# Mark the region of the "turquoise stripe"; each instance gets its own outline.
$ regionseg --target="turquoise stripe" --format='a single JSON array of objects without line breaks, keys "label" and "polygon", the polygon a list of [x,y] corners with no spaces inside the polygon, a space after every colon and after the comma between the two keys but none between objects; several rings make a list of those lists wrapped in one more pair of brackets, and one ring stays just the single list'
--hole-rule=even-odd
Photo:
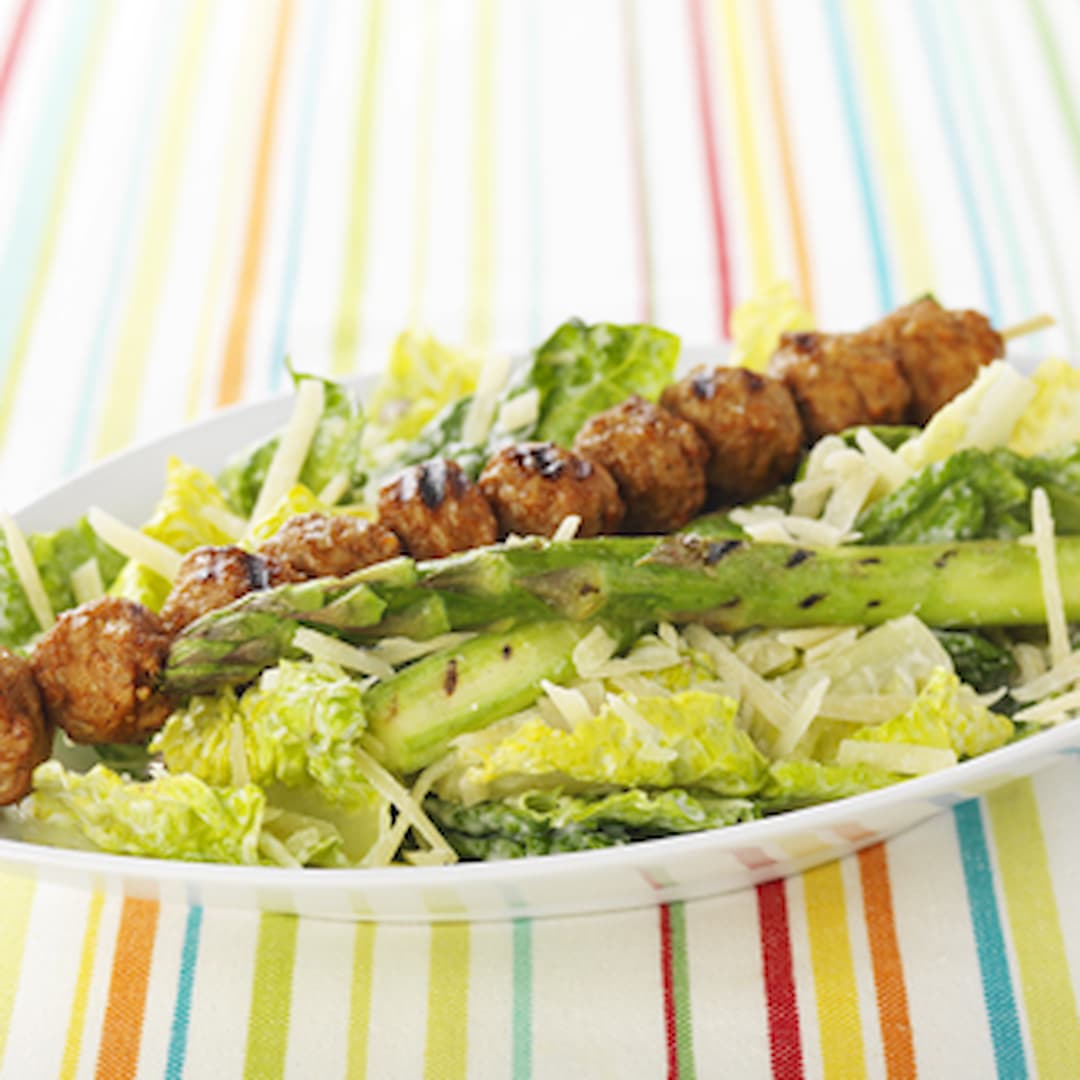
[{"label": "turquoise stripe", "polygon": [[180,970],[169,1043],[165,1074],[166,1080],[181,1080],[185,1063],[190,1021],[192,1000],[201,931],[203,908],[197,906],[189,908],[182,948]]},{"label": "turquoise stripe", "polygon": [[851,53],[839,0],[827,0],[825,7],[826,17],[842,102],[849,132],[852,154],[871,246],[880,301],[883,314],[896,307],[895,290],[891,267],[887,255],[883,224],[884,220],[873,178],[865,129],[859,106],[859,97],[852,64]]},{"label": "turquoise stripe", "polygon": [[5,376],[38,267],[42,236],[46,233],[66,142],[69,136],[70,119],[80,104],[76,99],[76,89],[85,69],[85,62],[95,38],[94,25],[102,10],[97,4],[81,3],[72,5],[63,21],[63,37],[34,127],[34,140],[18,193],[9,234],[4,239],[0,262],[0,381]]},{"label": "turquoise stripe", "polygon": [[144,99],[128,161],[114,175],[126,177],[121,219],[116,230],[109,267],[103,278],[104,290],[98,309],[99,315],[85,360],[85,370],[77,398],[81,405],[70,433],[64,464],[64,472],[72,472],[84,462],[92,422],[96,419],[97,401],[94,388],[100,383],[107,360],[107,345],[122,291],[122,285],[131,257],[139,206],[138,193],[146,175],[149,157],[148,150],[151,135],[155,133],[167,65],[161,60],[175,34],[176,11],[173,18],[155,19],[156,33],[150,54],[153,58],[149,65],[148,90]]},{"label": "turquoise stripe", "polygon": [[304,86],[299,123],[300,136],[295,150],[293,168],[293,191],[289,215],[288,236],[277,319],[268,361],[270,366],[269,389],[277,389],[286,370],[285,343],[290,324],[299,270],[301,244],[305,224],[312,156],[312,145],[325,42],[327,34],[328,12],[326,4],[317,4],[314,10],[315,25],[311,33],[304,62]]},{"label": "turquoise stripe", "polygon": [[972,177],[964,151],[959,126],[946,75],[948,63],[931,4],[921,0],[916,7],[922,37],[926,48],[928,64],[953,165],[973,248],[976,254],[986,300],[986,313],[993,324],[1001,325],[1002,312],[998,288],[986,239],[986,230],[980,214]]},{"label": "turquoise stripe", "polygon": [[987,1013],[998,1077],[1020,1080],[1028,1075],[1016,998],[1010,973],[1005,939],[979,801],[971,800],[956,807],[953,812],[957,831],[972,923],[983,986],[983,997]]},{"label": "turquoise stripe", "polygon": [[[943,4],[938,7],[947,23],[946,32],[952,65],[957,74],[967,106],[967,114],[971,121],[969,126],[975,135],[982,161],[979,171],[986,179],[993,201],[994,217],[1002,230],[1008,254],[1008,263],[1019,300],[1018,309],[1007,316],[1009,322],[1028,317],[1040,310],[1032,290],[1015,215],[1003,183],[999,160],[983,100],[977,88],[968,40],[973,30],[962,20],[960,10],[952,4]],[[982,17],[981,13],[968,22],[980,22]]]},{"label": "turquoise stripe", "polygon": [[532,1025],[533,957],[531,920],[517,917],[512,924],[512,950],[513,1007],[512,1022],[512,1080],[530,1080],[532,1073]]},{"label": "turquoise stripe", "polygon": [[[1018,168],[1025,191],[1026,200],[1038,224],[1040,244],[1038,250],[1044,259],[1054,288],[1055,300],[1052,312],[1060,323],[1069,353],[1074,355],[1080,352],[1080,335],[1074,315],[1061,256],[1060,242],[1069,242],[1070,238],[1062,234],[1049,210],[1040,172],[1036,165],[1039,160],[1029,141],[1024,119],[1019,115],[1014,94],[1007,85],[1001,84],[995,97],[996,115],[1004,117],[1011,155]],[[980,9],[980,17],[970,21],[974,32],[982,35],[981,44],[986,50],[989,69],[993,71],[1007,70],[1007,52],[1003,47],[996,17],[991,8]],[[1029,346],[1040,339],[1032,337]],[[1041,302],[1035,310],[1045,309]]]}]

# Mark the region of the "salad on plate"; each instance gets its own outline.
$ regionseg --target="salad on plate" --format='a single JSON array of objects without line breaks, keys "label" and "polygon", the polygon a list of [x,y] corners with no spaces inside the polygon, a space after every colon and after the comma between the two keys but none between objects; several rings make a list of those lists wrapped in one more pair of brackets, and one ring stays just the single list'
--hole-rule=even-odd
[{"label": "salad on plate", "polygon": [[416,333],[403,334],[366,407],[345,386],[298,372],[289,423],[212,474],[172,459],[159,502],[145,522],[122,521],[95,507],[58,532],[25,535],[9,515],[0,521],[0,798],[5,836],[112,853],[229,864],[361,868],[575,852],[725,827],[869,791],[953,766],[1070,719],[1080,701],[1080,656],[1073,639],[1080,601],[1080,371],[1051,359],[1026,375],[1005,359],[1006,340],[980,315],[921,298],[858,333],[821,334],[784,291],[742,309],[728,359],[681,371],[678,338],[654,326],[565,323],[522,364],[471,355]]}]

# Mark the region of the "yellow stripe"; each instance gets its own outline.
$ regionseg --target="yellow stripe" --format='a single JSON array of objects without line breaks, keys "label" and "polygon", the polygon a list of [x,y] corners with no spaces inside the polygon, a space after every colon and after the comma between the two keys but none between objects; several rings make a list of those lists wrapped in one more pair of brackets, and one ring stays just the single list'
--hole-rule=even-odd
[{"label": "yellow stripe", "polygon": [[431,222],[431,199],[433,167],[433,138],[436,94],[437,36],[434,23],[436,9],[430,3],[422,8],[422,52],[416,132],[415,204],[413,216],[413,250],[409,310],[409,322],[412,327],[421,326],[424,298],[428,283]]},{"label": "yellow stripe", "polygon": [[205,285],[190,367],[185,412],[186,419],[191,419],[199,413],[210,353],[210,346],[222,308],[230,292],[224,285],[226,270],[235,257],[235,250],[228,238],[243,220],[242,200],[242,182],[245,176],[247,140],[244,133],[255,128],[261,104],[250,90],[260,84],[259,72],[264,64],[269,64],[271,45],[278,19],[276,15],[263,17],[264,9],[260,8],[257,23],[265,32],[243,34],[243,55],[237,62],[230,94],[233,101],[227,144],[229,156],[220,171],[220,194],[214,231],[215,242]]},{"label": "yellow stripe", "polygon": [[895,238],[902,288],[906,297],[911,298],[933,290],[932,259],[911,162],[915,159],[906,141],[895,103],[896,97],[889,75],[890,54],[883,46],[883,35],[875,5],[859,0],[848,0],[847,7],[853,32],[854,56],[859,68],[863,98],[869,108],[867,127],[875,146],[878,171],[887,204],[890,235]]},{"label": "yellow stripe", "polygon": [[494,0],[482,0],[475,11],[477,21],[473,65],[472,228],[471,283],[467,329],[467,339],[474,348],[485,348],[492,339],[495,294],[495,111],[497,98],[495,84],[496,40],[496,10]]},{"label": "yellow stripe", "polygon": [[853,959],[847,927],[847,914],[840,862],[832,862],[807,872],[802,878],[819,1027],[823,1075],[848,1080],[856,1080],[867,1075]]},{"label": "yellow stripe", "polygon": [[332,369],[337,376],[352,371],[362,332],[362,309],[368,273],[369,238],[368,232],[373,171],[374,127],[377,113],[376,96],[379,78],[383,16],[383,0],[371,0],[367,22],[365,46],[357,92],[357,111],[348,225],[346,236],[344,268],[335,330]]},{"label": "yellow stripe", "polygon": [[47,224],[34,269],[34,275],[17,336],[8,363],[8,369],[0,394],[0,440],[4,435],[10,422],[12,409],[17,396],[14,392],[25,364],[33,331],[49,277],[49,272],[63,221],[63,212],[79,152],[82,131],[91,95],[91,88],[106,36],[106,28],[112,17],[114,3],[110,1],[101,6],[75,94],[76,105],[67,133],[58,171],[58,181],[50,203]]},{"label": "yellow stripe", "polygon": [[425,1052],[425,1080],[448,1080],[465,1076],[467,1065],[468,989],[470,949],[470,931],[467,923],[444,923],[432,925],[429,975],[427,1033]]},{"label": "yellow stripe", "polygon": [[0,1064],[3,1060],[21,969],[22,959],[35,889],[35,881],[29,877],[0,875],[0,958],[4,959],[0,967]]},{"label": "yellow stripe", "polygon": [[724,0],[718,6],[718,16],[723,20],[726,61],[723,66],[728,73],[729,91],[732,103],[737,152],[743,199],[741,218],[746,222],[750,247],[754,291],[759,293],[775,282],[774,244],[765,193],[760,153],[756,133],[754,104],[751,99],[748,71],[744,59],[751,37],[745,33],[740,6],[733,0]]},{"label": "yellow stripe", "polygon": [[97,889],[90,898],[86,925],[61,1066],[58,1080],[73,1080],[78,1070],[86,1019],[91,982],[98,945],[99,933],[105,894]]},{"label": "yellow stripe", "polygon": [[987,802],[997,848],[999,869],[1022,989],[1029,1033],[1040,1076],[1073,1076],[1080,1060],[1080,1020],[1035,794],[1031,780],[1022,780],[999,789],[988,797]]},{"label": "yellow stripe", "polygon": [[369,1026],[371,1012],[376,928],[374,923],[362,922],[356,925],[354,941],[352,981],[349,1009],[349,1015],[346,1076],[361,1080],[367,1076]]}]

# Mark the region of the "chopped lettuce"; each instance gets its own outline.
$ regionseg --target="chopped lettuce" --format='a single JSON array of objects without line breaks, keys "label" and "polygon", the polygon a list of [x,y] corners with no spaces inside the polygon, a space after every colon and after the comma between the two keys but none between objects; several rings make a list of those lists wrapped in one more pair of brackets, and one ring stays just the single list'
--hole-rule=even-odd
[{"label": "chopped lettuce", "polygon": [[[71,573],[92,558],[96,560],[104,583],[108,586],[114,581],[124,564],[124,557],[102,541],[83,517],[73,526],[48,533],[32,534],[26,539],[54,613],[74,607],[76,600],[71,583]],[[40,629],[15,570],[5,540],[0,536],[0,645],[15,649],[27,645]]]},{"label": "chopped lettuce", "polygon": [[779,281],[774,283],[761,293],[736,306],[731,315],[732,342],[731,363],[759,372],[765,371],[783,333],[810,331],[815,327],[813,317],[794,294],[790,281]]},{"label": "chopped lettuce", "polygon": [[[229,507],[221,490],[212,478],[201,469],[173,457],[167,463],[164,491],[150,519],[142,528],[147,535],[184,554],[200,546],[229,544],[237,539],[222,526],[214,511],[229,513]],[[160,611],[172,586],[164,577],[137,562],[129,560],[110,587],[110,593],[141,603],[155,611]]]},{"label": "chopped lettuce", "polygon": [[720,795],[741,796],[755,792],[763,781],[768,763],[751,738],[734,723],[738,705],[732,698],[696,689],[673,694],[642,697],[610,695],[601,710],[567,730],[553,727],[536,718],[467,735],[456,740],[455,766],[436,786],[441,795],[470,803],[526,791],[558,788],[571,793],[602,793],[618,787],[697,787]]},{"label": "chopped lettuce", "polygon": [[1008,442],[1009,448],[1020,454],[1029,456],[1053,450],[1063,445],[1080,442],[1080,370],[1062,359],[1050,358],[1041,363],[1031,378],[1034,389],[1034,395],[1012,432]]},{"label": "chopped lettuce", "polygon": [[755,801],[763,813],[773,813],[790,810],[856,795],[895,783],[902,777],[867,764],[842,765],[805,758],[787,758],[773,762],[769,768],[767,778]]},{"label": "chopped lettuce", "polygon": [[755,804],[746,799],[720,797],[708,794],[692,794],[684,790],[646,791],[637,788],[595,798],[586,798],[554,792],[530,792],[499,801],[489,801],[466,807],[431,796],[424,807],[460,856],[470,859],[497,859],[596,849],[641,840],[726,826],[756,818]]},{"label": "chopped lettuce", "polygon": [[264,788],[274,782],[289,787],[313,786],[332,804],[363,807],[371,804],[371,787],[359,768],[353,749],[366,727],[362,689],[338,667],[324,662],[286,660],[264,672],[256,685],[240,696],[229,688],[212,696],[194,696],[170,717],[165,726],[154,738],[150,749],[161,754],[170,773],[189,773],[217,786],[250,781]]},{"label": "chopped lettuce", "polygon": [[[364,479],[360,464],[360,444],[364,426],[364,413],[358,401],[343,386],[328,380],[322,380],[325,392],[323,411],[298,479],[317,495],[331,482],[345,476],[345,486],[338,501],[357,501],[362,495]],[[279,441],[280,435],[275,435],[238,454],[218,476],[218,482],[231,510],[246,518],[254,507]],[[317,377],[290,370],[295,384]]]},{"label": "chopped lettuce", "polygon": [[69,771],[53,760],[35,769],[33,791],[21,809],[40,825],[62,832],[72,830],[102,850],[112,853],[249,865],[260,863],[259,844],[265,808],[265,794],[253,785],[217,789],[191,774],[161,776],[147,781],[128,780],[100,764],[84,774]]},{"label": "chopped lettuce", "polygon": [[570,445],[581,426],[592,416],[619,403],[633,393],[654,401],[672,377],[680,348],[679,339],[670,333],[648,325],[585,324],[578,320],[572,320],[559,327],[537,351],[525,382],[525,388],[536,387],[540,396],[539,417],[532,437],[566,446]]},{"label": "chopped lettuce", "polygon": [[411,330],[400,334],[393,346],[386,368],[369,401],[369,423],[363,439],[365,449],[400,440],[413,440],[448,405],[466,398],[475,390],[481,367],[480,358],[475,354],[443,344],[429,334]]},{"label": "chopped lettuce", "polygon": [[992,711],[982,704],[973,690],[961,682],[953,672],[940,669],[933,673],[910,708],[890,721],[860,728],[851,736],[853,740],[905,744],[952,750],[960,758],[975,756],[1009,743],[1014,733],[1012,721]]}]

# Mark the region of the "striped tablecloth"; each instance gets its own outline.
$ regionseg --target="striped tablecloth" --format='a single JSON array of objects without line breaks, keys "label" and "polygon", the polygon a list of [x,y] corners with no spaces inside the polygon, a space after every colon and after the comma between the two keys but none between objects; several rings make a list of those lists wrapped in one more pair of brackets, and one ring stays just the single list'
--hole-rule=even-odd
[{"label": "striped tablecloth", "polygon": [[[855,328],[928,289],[950,306],[976,306],[1002,326],[1048,310],[1059,322],[1023,348],[1080,356],[1080,73],[1080,6],[1070,0],[582,0],[356,0],[0,0],[0,502],[14,509],[86,462],[233,402],[259,398],[283,386],[283,358],[334,375],[377,370],[403,326],[425,326],[449,341],[510,350],[532,346],[564,318],[656,321],[696,345],[725,337],[734,304],[777,280],[789,280],[825,328]],[[438,928],[334,923],[125,898],[104,881],[99,892],[0,878],[0,1051],[4,1077],[649,1077],[1080,1077],[1080,843],[1080,763],[1073,757],[856,857],[742,894],[615,915]]]}]

